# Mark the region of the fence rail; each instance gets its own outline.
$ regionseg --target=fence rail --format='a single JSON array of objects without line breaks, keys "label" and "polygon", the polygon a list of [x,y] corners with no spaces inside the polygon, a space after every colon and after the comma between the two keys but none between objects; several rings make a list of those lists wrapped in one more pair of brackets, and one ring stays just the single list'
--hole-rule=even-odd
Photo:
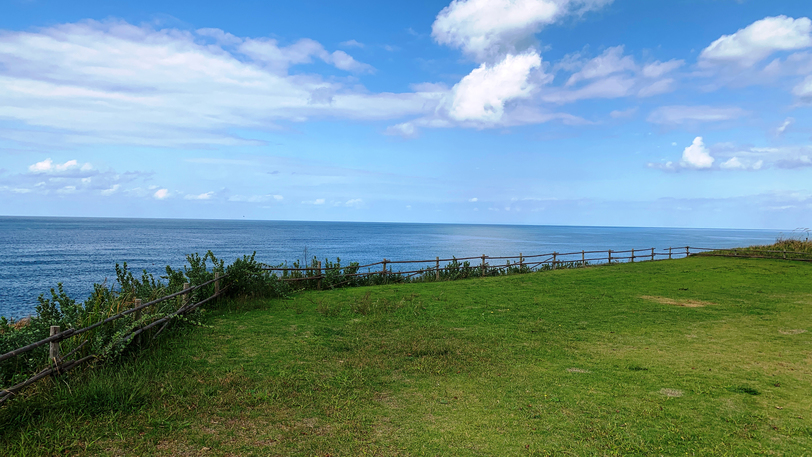
[{"label": "fence rail", "polygon": [[[75,360],[65,360],[79,350],[87,341],[83,342],[71,352],[61,357],[59,355],[59,343],[65,340],[125,317],[134,313],[139,317],[142,310],[149,307],[179,296],[184,297],[178,309],[149,323],[143,323],[132,329],[130,333],[122,336],[121,340],[128,343],[146,331],[164,323],[164,326],[153,336],[153,340],[164,330],[171,320],[217,298],[226,292],[227,287],[220,288],[220,282],[228,276],[215,273],[215,278],[195,286],[185,284],[182,290],[142,304],[140,299],[135,301],[135,306],[110,317],[80,329],[68,329],[61,332],[59,326],[51,326],[51,336],[25,346],[0,355],[0,362],[22,355],[46,344],[50,344],[49,362],[50,366],[24,381],[6,389],[0,390],[0,404],[17,394],[23,388],[49,376],[66,372],[99,356],[92,354]],[[215,283],[215,291],[211,296],[195,303],[190,303],[189,297],[191,293],[212,283]]]},{"label": "fence rail", "polygon": [[[400,279],[423,275],[428,279],[439,280],[442,272],[455,265],[477,271],[483,276],[496,272],[518,268],[520,272],[530,272],[545,269],[567,268],[591,265],[684,258],[690,256],[711,256],[765,258],[778,258],[767,254],[781,254],[781,259],[812,262],[812,253],[801,253],[794,251],[764,250],[745,248],[721,249],[684,246],[663,249],[649,248],[617,250],[586,250],[559,253],[555,252],[527,255],[521,253],[517,256],[477,256],[442,259],[438,257],[425,260],[392,260],[388,259],[364,265],[339,266],[323,268],[320,260],[316,265],[302,268],[273,267],[267,266],[261,268],[283,282],[318,281],[318,289],[330,271],[348,279],[330,286],[335,287],[351,282],[355,278],[382,275],[386,277],[393,275]],[[228,276],[217,273],[213,279],[194,286],[185,285],[182,290],[142,304],[137,299],[134,306],[84,328],[60,330],[58,326],[53,326],[49,337],[0,355],[0,362],[22,355],[46,344],[50,345],[50,365],[26,380],[6,389],[0,391],[0,404],[17,394],[21,389],[49,376],[66,372],[98,356],[93,354],[71,360],[65,360],[81,349],[86,341],[64,356],[59,357],[59,342],[135,313],[138,317],[144,309],[179,296],[184,297],[178,309],[149,323],[142,322],[120,339],[128,343],[148,330],[164,324],[152,337],[157,337],[173,319],[194,309],[222,295],[228,287],[220,288],[220,282]],[[216,291],[210,296],[195,303],[190,303],[190,293],[213,283]],[[394,265],[424,264],[425,268],[406,270],[394,270]],[[487,263],[493,261],[507,261],[503,265]],[[481,264],[469,264],[470,260],[478,260]],[[372,267],[378,266],[382,269],[373,271]],[[365,267],[368,272],[357,272]]]}]

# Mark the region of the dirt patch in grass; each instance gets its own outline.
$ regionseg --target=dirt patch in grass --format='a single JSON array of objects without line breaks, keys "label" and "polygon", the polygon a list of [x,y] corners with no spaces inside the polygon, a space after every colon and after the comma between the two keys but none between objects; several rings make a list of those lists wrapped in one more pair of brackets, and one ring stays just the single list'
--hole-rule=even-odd
[{"label": "dirt patch in grass", "polygon": [[682,390],[666,388],[664,388],[660,390],[660,394],[664,395],[668,397],[681,397],[685,394]]},{"label": "dirt patch in grass", "polygon": [[657,296],[640,296],[639,298],[647,300],[654,301],[661,304],[684,307],[694,308],[703,307],[710,305],[714,305],[714,303],[697,300],[677,300],[669,298]]},{"label": "dirt patch in grass", "polygon": [[782,330],[784,329],[780,330],[779,329],[779,333],[786,335],[793,335],[805,333],[808,331],[804,329],[792,329]]}]

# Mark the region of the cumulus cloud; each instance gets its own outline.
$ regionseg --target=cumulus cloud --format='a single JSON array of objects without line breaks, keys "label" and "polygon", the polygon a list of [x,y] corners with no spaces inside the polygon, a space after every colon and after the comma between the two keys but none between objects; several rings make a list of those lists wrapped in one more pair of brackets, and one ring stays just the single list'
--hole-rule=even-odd
[{"label": "cumulus cloud", "polygon": [[541,65],[541,58],[537,53],[531,52],[526,54],[516,56],[510,55],[496,65],[490,66],[483,64],[461,80],[452,90],[452,100],[449,112],[450,117],[456,120],[468,120],[492,122],[498,122],[503,117],[505,104],[512,99],[528,98],[534,86],[526,81],[531,71]]},{"label": "cumulus cloud", "polygon": [[471,198],[467,201],[472,202],[477,202],[478,200],[478,198],[474,197],[472,198]]},{"label": "cumulus cloud", "polygon": [[697,137],[693,140],[692,144],[684,149],[680,164],[686,167],[698,169],[709,168],[713,165],[714,159],[709,153],[708,149],[704,145],[702,137]]},{"label": "cumulus cloud", "polygon": [[168,189],[164,188],[161,188],[154,192],[153,197],[158,200],[162,200],[168,198],[170,194],[169,193]]},{"label": "cumulus cloud", "polygon": [[556,22],[565,16],[573,14],[582,14],[587,11],[597,9],[611,2],[611,0],[455,0],[438,14],[432,26],[432,35],[437,42],[459,49],[478,62],[498,60],[504,55],[521,53],[533,44],[533,35],[538,32],[545,26]]},{"label": "cumulus cloud", "polygon": [[[370,93],[355,83],[343,83],[341,78],[326,78],[301,71],[289,73],[291,67],[320,60],[349,72],[371,72],[372,67],[357,61],[344,51],[329,52],[318,42],[305,38],[285,47],[275,40],[237,37],[217,29],[186,31],[136,26],[120,21],[84,21],[45,28],[33,32],[7,31],[0,35],[0,98],[3,102],[3,117],[57,137],[59,144],[94,143],[136,144],[173,147],[196,145],[260,144],[229,133],[232,128],[276,128],[280,122],[299,122],[314,117],[361,119],[389,119],[431,112],[438,101],[422,93]],[[0,125],[0,137],[13,135],[12,131]]]},{"label": "cumulus cloud", "polygon": [[670,171],[691,170],[700,169],[705,170],[710,169],[732,171],[756,171],[771,168],[791,169],[812,167],[812,145],[795,145],[775,147],[765,147],[741,146],[731,142],[717,143],[709,147],[704,144],[701,137],[697,137],[684,151],[681,160],[658,163],[649,163],[648,167]]},{"label": "cumulus cloud", "polygon": [[733,64],[743,67],[749,67],[778,51],[787,51],[803,49],[812,46],[812,21],[808,18],[804,17],[796,19],[782,15],[774,17],[765,17],[730,35],[724,35],[713,42],[700,53],[699,64],[706,67],[721,64]]},{"label": "cumulus cloud", "polygon": [[666,125],[679,125],[693,123],[716,122],[740,118],[747,114],[746,110],[736,107],[687,106],[681,105],[673,105],[660,107],[652,111],[647,118],[647,121],[655,124]]}]

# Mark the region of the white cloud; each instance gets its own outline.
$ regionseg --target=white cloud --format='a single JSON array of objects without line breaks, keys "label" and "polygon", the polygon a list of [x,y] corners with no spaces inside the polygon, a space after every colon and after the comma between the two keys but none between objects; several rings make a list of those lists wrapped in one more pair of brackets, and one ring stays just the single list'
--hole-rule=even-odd
[{"label": "white cloud", "polygon": [[684,60],[679,60],[673,59],[666,62],[655,61],[655,62],[645,65],[642,70],[642,75],[647,78],[658,78],[679,68],[685,63]]},{"label": "white cloud", "polygon": [[467,201],[472,202],[477,202],[478,200],[478,198],[474,197],[475,198],[471,198]]},{"label": "white cloud", "polygon": [[745,116],[747,112],[737,107],[686,106],[680,105],[674,105],[672,106],[663,106],[652,111],[647,118],[648,122],[664,125],[677,125],[696,122],[716,122],[734,119]]},{"label": "white cloud", "polygon": [[259,203],[270,201],[271,200],[280,201],[284,200],[282,195],[276,195],[266,194],[264,195],[252,195],[248,196],[240,195],[233,195],[228,198],[229,201],[236,202]]},{"label": "white cloud", "polygon": [[576,90],[549,90],[542,94],[542,99],[549,102],[561,104],[574,102],[582,99],[603,98],[615,98],[624,97],[630,95],[636,83],[634,79],[619,75],[615,75],[603,79],[599,79]]},{"label": "white cloud", "polygon": [[743,67],[752,66],[775,52],[803,49],[812,46],[812,21],[808,18],[804,17],[796,19],[782,15],[775,17],[767,17],[757,21],[731,35],[724,35],[712,43],[700,53],[699,62],[702,66],[730,63]]},{"label": "white cloud", "polygon": [[636,70],[637,66],[631,56],[623,56],[624,46],[617,46],[606,49],[603,54],[590,60],[584,64],[581,70],[571,75],[565,85],[570,86],[575,84],[581,81],[605,77],[615,73],[626,71],[632,71]]},{"label": "white cloud", "polygon": [[479,62],[484,62],[498,58],[506,54],[519,54],[533,44],[533,37],[543,26],[551,24],[570,14],[581,14],[589,10],[600,8],[612,0],[454,0],[438,14],[432,26],[432,35],[437,42],[458,48]]},{"label": "white cloud", "polygon": [[812,76],[807,76],[804,80],[793,88],[793,94],[802,99],[807,100],[812,100]]},{"label": "white cloud", "polygon": [[637,107],[633,107],[625,110],[614,110],[609,113],[610,117],[614,118],[614,119],[630,117],[636,113],[638,109]]},{"label": "white cloud", "polygon": [[341,46],[346,47],[351,47],[364,48],[365,46],[364,44],[354,39],[353,39],[342,42],[338,44]]},{"label": "white cloud", "polygon": [[324,205],[326,201],[324,198],[321,198],[317,199],[308,201],[304,201],[300,202],[303,204],[314,205]]},{"label": "white cloud", "polygon": [[638,91],[638,97],[647,97],[669,92],[673,90],[673,86],[676,80],[670,78],[666,78],[655,82],[649,85],[642,88]]},{"label": "white cloud", "polygon": [[189,200],[209,200],[213,197],[214,193],[215,192],[207,192],[205,193],[199,194],[197,195],[189,194],[184,197],[184,199]]},{"label": "white cloud", "polygon": [[[105,143],[168,146],[231,144],[262,144],[234,136],[229,129],[275,128],[283,121],[300,122],[316,116],[357,119],[389,119],[432,112],[438,101],[435,94],[411,93],[370,93],[353,81],[345,84],[341,78],[324,79],[320,76],[301,72],[287,73],[291,66],[307,64],[316,58],[348,71],[369,72],[372,68],[355,60],[344,51],[327,52],[319,42],[304,39],[285,47],[269,39],[242,39],[215,29],[203,29],[199,31],[159,30],[118,21],[84,21],[79,23],[58,25],[33,32],[6,31],[0,35],[0,98],[3,102],[3,117],[35,128],[48,129],[59,144],[82,143]],[[0,136],[11,133],[0,129]]]},{"label": "white cloud", "polygon": [[165,198],[169,197],[169,193],[168,189],[162,188],[163,189],[158,189],[153,195],[154,198],[160,200],[167,199]]},{"label": "white cloud", "polygon": [[728,160],[724,162],[720,165],[721,168],[726,169],[741,169],[745,168],[745,167],[740,160],[736,157],[733,157]]},{"label": "white cloud", "polygon": [[52,159],[48,158],[40,162],[33,164],[28,168],[31,173],[42,174],[42,173],[55,174],[59,174],[72,171],[89,172],[93,170],[92,164],[86,163],[80,166],[77,160],[71,160],[67,161],[63,164],[55,164]]},{"label": "white cloud", "polygon": [[786,131],[795,121],[795,119],[791,117],[789,117],[785,119],[785,120],[780,126],[776,128],[776,134],[779,136],[783,135]]},{"label": "white cloud", "polygon": [[120,184],[115,184],[109,188],[105,189],[100,192],[102,196],[109,196],[114,194],[121,188]]},{"label": "white cloud", "polygon": [[680,162],[682,166],[690,168],[701,169],[709,168],[713,165],[714,159],[709,153],[708,149],[704,145],[702,137],[697,137],[693,140],[692,144],[684,149],[681,162]]},{"label": "white cloud", "polygon": [[471,120],[475,121],[496,122],[500,121],[504,113],[505,102],[515,99],[528,98],[534,87],[527,79],[531,71],[541,65],[541,58],[537,53],[531,52],[520,55],[508,55],[498,64],[491,66],[483,64],[461,80],[452,90],[452,98],[449,116],[455,120],[462,121]]},{"label": "white cloud", "polygon": [[345,202],[344,206],[348,207],[352,207],[359,208],[364,205],[363,204],[363,200],[359,198],[355,199],[351,199]]}]

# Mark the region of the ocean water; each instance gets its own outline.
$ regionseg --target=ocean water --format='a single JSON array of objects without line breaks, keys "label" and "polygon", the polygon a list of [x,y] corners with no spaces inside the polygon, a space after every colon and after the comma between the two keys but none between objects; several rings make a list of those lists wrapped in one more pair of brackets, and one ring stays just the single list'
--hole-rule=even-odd
[{"label": "ocean water", "polygon": [[17,319],[32,313],[38,296],[61,282],[67,294],[78,300],[87,299],[94,283],[115,281],[115,263],[126,263],[135,273],[144,269],[156,275],[164,274],[166,264],[178,269],[184,265],[186,255],[211,250],[228,264],[236,258],[256,251],[256,259],[273,265],[316,256],[333,261],[339,256],[344,264],[351,261],[363,264],[388,260],[410,260],[458,257],[525,255],[586,250],[618,250],[688,246],[722,248],[773,243],[777,237],[791,232],[763,230],[491,225],[264,221],[69,218],[0,217],[0,315]]}]

